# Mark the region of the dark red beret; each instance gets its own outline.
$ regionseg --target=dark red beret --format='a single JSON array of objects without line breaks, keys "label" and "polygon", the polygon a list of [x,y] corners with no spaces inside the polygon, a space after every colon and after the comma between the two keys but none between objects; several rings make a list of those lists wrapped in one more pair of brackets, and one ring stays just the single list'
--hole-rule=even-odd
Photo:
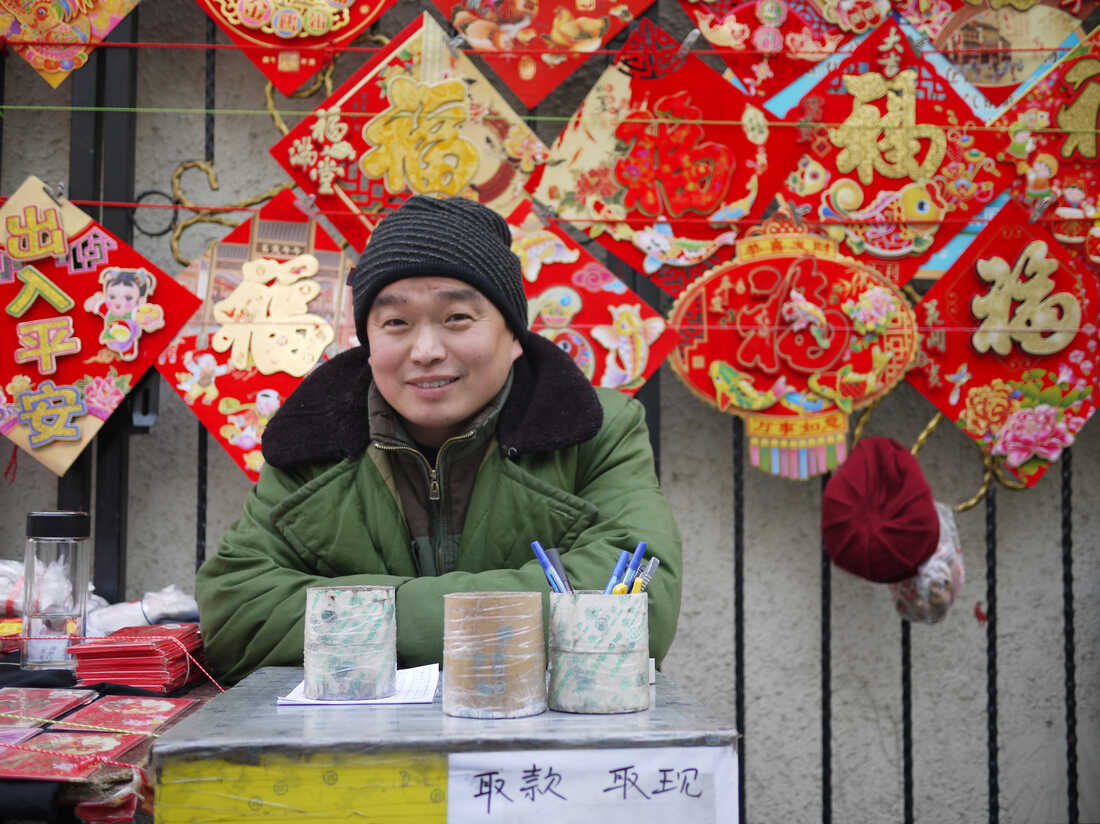
[{"label": "dark red beret", "polygon": [[834,473],[826,485],[822,502],[821,522],[824,545],[832,561],[842,569],[874,582],[896,582],[915,575],[918,567],[934,553],[939,539],[939,522],[931,490],[915,458],[904,446],[890,438],[869,437],[859,440],[844,463]]}]

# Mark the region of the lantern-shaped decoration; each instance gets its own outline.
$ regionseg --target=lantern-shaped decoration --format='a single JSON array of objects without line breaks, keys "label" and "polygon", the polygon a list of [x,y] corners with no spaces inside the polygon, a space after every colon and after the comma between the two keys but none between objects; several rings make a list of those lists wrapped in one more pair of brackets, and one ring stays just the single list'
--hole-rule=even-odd
[{"label": "lantern-shaped decoration", "polygon": [[697,396],[717,408],[745,418],[752,464],[773,474],[803,479],[832,470],[846,458],[848,414],[887,393],[901,378],[915,354],[918,338],[914,314],[897,286],[871,268],[840,254],[833,239],[810,234],[786,217],[776,218],[753,230],[737,242],[735,257],[708,271],[684,290],[670,312],[670,324],[681,336],[669,359],[673,369]]}]

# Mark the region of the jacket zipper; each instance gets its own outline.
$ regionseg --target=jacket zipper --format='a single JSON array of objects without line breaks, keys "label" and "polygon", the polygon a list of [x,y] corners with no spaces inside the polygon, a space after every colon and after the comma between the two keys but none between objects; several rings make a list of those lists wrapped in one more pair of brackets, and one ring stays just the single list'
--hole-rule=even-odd
[{"label": "jacket zipper", "polygon": [[440,553],[446,536],[445,526],[442,522],[440,468],[444,450],[451,444],[472,438],[477,432],[471,431],[461,435],[449,438],[441,444],[437,453],[434,468],[419,450],[406,446],[396,446],[388,445],[375,441],[374,446],[382,451],[400,452],[404,451],[414,454],[427,469],[429,482],[428,493],[428,500],[435,504],[435,511],[432,518],[433,523],[429,527],[429,534],[436,533],[435,547],[436,563],[437,572],[442,566]]}]

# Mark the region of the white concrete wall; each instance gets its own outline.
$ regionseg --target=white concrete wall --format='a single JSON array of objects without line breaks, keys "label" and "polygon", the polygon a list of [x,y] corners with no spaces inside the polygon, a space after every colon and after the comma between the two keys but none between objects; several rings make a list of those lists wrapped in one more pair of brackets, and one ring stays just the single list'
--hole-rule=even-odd
[{"label": "white concrete wall", "polygon": [[[806,822],[821,818],[821,736],[819,483],[777,480],[747,467],[745,514],[745,730],[749,821]],[[998,668],[1001,820],[1008,822],[1067,821],[1062,613],[1060,467],[1055,467],[1033,491],[997,495]],[[664,367],[660,380],[663,481],[683,529],[686,575],[683,614],[667,668],[702,701],[734,719],[732,419],[700,404]],[[960,516],[968,583],[944,624],[911,628],[916,820],[965,823],[987,819],[986,629],[975,619],[974,604],[986,605],[985,514],[982,505]],[[900,627],[886,589],[834,570],[832,577],[832,707],[833,821],[888,822],[902,820]],[[131,438],[127,595],[131,598],[174,582],[191,589],[194,558],[197,422],[172,390],[162,383],[159,420],[150,434]],[[1092,422],[1079,439],[1073,456],[1078,758],[1081,821],[1100,821],[1100,619],[1100,562],[1096,500],[1100,482],[1100,423]],[[200,173],[188,173],[186,189],[195,202],[221,204],[252,195],[286,179],[266,151],[279,137],[268,117],[244,113],[217,118],[215,160],[222,189],[209,193]],[[7,110],[3,124],[1,194],[10,194],[30,172],[50,182],[68,179],[68,114],[63,111]],[[169,174],[180,162],[202,158],[204,125],[201,114],[143,113],[138,117],[137,191],[169,188]],[[197,50],[149,49],[141,51],[138,106],[203,107],[203,53]],[[22,454],[15,484],[0,483],[0,558],[22,558],[24,513],[56,504],[56,477]],[[959,431],[945,424],[920,455],[921,463],[939,500],[955,503],[970,497],[981,481],[977,451]],[[246,478],[211,439],[209,453],[208,539],[213,553],[219,534],[235,519],[247,491]],[[202,43],[206,19],[193,3],[146,0],[140,8],[140,35],[146,41]],[[263,77],[239,52],[218,51],[217,107],[245,110],[263,109]],[[904,385],[875,412],[866,432],[912,443],[935,410]],[[52,92],[19,58],[8,55],[4,104],[68,106],[71,82]],[[538,113],[569,114],[593,78],[587,72],[550,97]],[[135,247],[171,275],[179,271],[166,240],[136,236]],[[194,257],[224,230],[212,226],[186,234],[183,251]],[[660,2],[662,25],[681,35],[687,23],[676,2]],[[420,3],[401,2],[383,24],[388,34],[419,10]],[[308,110],[321,100],[282,102],[281,108]],[[347,57],[339,62],[338,81],[359,63]],[[551,121],[539,127],[548,141],[559,126]]]}]

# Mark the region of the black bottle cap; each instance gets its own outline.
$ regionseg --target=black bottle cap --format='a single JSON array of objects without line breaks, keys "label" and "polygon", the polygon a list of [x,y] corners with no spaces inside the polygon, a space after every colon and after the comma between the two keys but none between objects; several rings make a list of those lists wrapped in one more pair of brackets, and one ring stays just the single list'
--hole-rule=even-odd
[{"label": "black bottle cap", "polygon": [[74,538],[81,539],[90,537],[90,516],[86,512],[66,511],[28,512],[26,532],[28,538]]}]

